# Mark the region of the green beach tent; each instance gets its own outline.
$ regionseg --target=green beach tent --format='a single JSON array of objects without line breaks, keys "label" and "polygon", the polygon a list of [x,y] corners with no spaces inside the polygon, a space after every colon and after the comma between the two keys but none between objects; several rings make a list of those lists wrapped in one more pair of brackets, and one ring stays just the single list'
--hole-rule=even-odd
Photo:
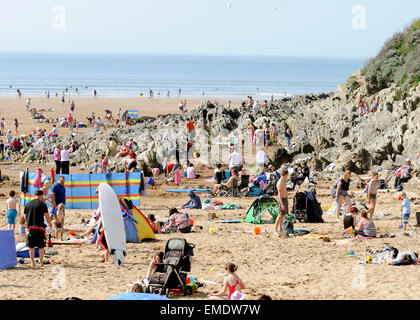
[{"label": "green beach tent", "polygon": [[247,213],[247,215],[244,221],[249,223],[258,224],[271,224],[275,223],[277,217],[279,212],[280,207],[278,201],[271,197],[266,195],[262,195],[254,201],[254,202],[250,207]]}]

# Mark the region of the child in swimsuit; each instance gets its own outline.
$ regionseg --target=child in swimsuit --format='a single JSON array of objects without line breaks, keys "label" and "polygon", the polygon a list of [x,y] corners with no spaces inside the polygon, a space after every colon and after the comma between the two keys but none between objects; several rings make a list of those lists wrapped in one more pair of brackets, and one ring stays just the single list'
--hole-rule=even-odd
[{"label": "child in swimsuit", "polygon": [[21,215],[20,219],[19,217],[19,222],[20,226],[19,233],[21,235],[26,235],[26,220],[24,215]]},{"label": "child in swimsuit", "polygon": [[102,173],[106,173],[107,171],[108,161],[108,157],[106,156],[101,159],[103,159],[102,162]]},{"label": "child in swimsuit", "polygon": [[[228,275],[224,278],[223,288],[220,292],[213,294],[208,295],[210,300],[231,300],[232,296],[235,292],[242,292],[240,291],[246,288],[241,279],[236,274],[237,267],[232,263],[227,263],[225,269]],[[228,294],[226,297],[226,293]]]},{"label": "child in swimsuit", "polygon": [[9,192],[9,194],[10,198],[6,201],[6,213],[7,219],[8,229],[13,229],[14,232],[15,228],[16,218],[18,214],[17,206],[19,210],[19,216],[20,214],[21,208],[19,200],[15,199],[16,194],[17,193],[13,190]]},{"label": "child in swimsuit", "polygon": [[57,208],[57,210],[56,214],[53,214],[53,227],[55,231],[55,239],[59,239],[59,236],[61,241],[63,240],[64,226],[63,227],[64,221],[64,215],[63,211],[64,209],[64,205],[61,203],[60,203]]}]

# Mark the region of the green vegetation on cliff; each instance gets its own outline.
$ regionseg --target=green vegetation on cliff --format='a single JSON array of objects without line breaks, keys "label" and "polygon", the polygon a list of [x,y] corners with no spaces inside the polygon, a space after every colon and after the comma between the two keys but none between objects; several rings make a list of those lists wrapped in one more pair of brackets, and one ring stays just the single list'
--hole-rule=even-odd
[{"label": "green vegetation on cliff", "polygon": [[386,41],[383,47],[377,56],[368,61],[362,72],[368,83],[368,91],[372,94],[389,87],[393,83],[405,90],[414,85],[417,85],[420,81],[420,19],[416,20],[402,32],[394,34],[392,38]]}]

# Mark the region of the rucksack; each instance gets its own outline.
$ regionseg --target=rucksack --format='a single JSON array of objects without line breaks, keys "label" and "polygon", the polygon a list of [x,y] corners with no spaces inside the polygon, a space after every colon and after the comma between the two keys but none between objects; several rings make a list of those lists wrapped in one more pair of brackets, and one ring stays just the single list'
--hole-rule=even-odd
[{"label": "rucksack", "polygon": [[335,199],[336,197],[337,188],[338,184],[340,181],[341,180],[336,180],[338,181],[335,181],[333,186],[330,191],[330,194],[331,198]]},{"label": "rucksack", "polygon": [[250,189],[250,196],[255,196],[257,197],[263,195],[263,192],[261,188],[254,187]]},{"label": "rucksack", "polygon": [[379,189],[387,189],[389,188],[385,180],[383,179],[379,179]]},{"label": "rucksack", "polygon": [[287,219],[284,219],[282,225],[282,231],[286,231],[286,235],[294,234],[294,227],[293,222]]}]

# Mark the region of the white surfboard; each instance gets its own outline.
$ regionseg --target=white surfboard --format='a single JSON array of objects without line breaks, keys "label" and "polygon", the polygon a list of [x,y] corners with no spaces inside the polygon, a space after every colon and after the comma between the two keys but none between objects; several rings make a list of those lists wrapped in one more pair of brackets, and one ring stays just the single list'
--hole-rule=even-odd
[{"label": "white surfboard", "polygon": [[107,183],[101,183],[99,186],[99,201],[101,209],[102,221],[105,228],[105,235],[111,258],[113,259],[115,265],[119,267],[123,265],[125,261],[126,251],[126,238],[123,219],[119,201],[113,189]]}]

